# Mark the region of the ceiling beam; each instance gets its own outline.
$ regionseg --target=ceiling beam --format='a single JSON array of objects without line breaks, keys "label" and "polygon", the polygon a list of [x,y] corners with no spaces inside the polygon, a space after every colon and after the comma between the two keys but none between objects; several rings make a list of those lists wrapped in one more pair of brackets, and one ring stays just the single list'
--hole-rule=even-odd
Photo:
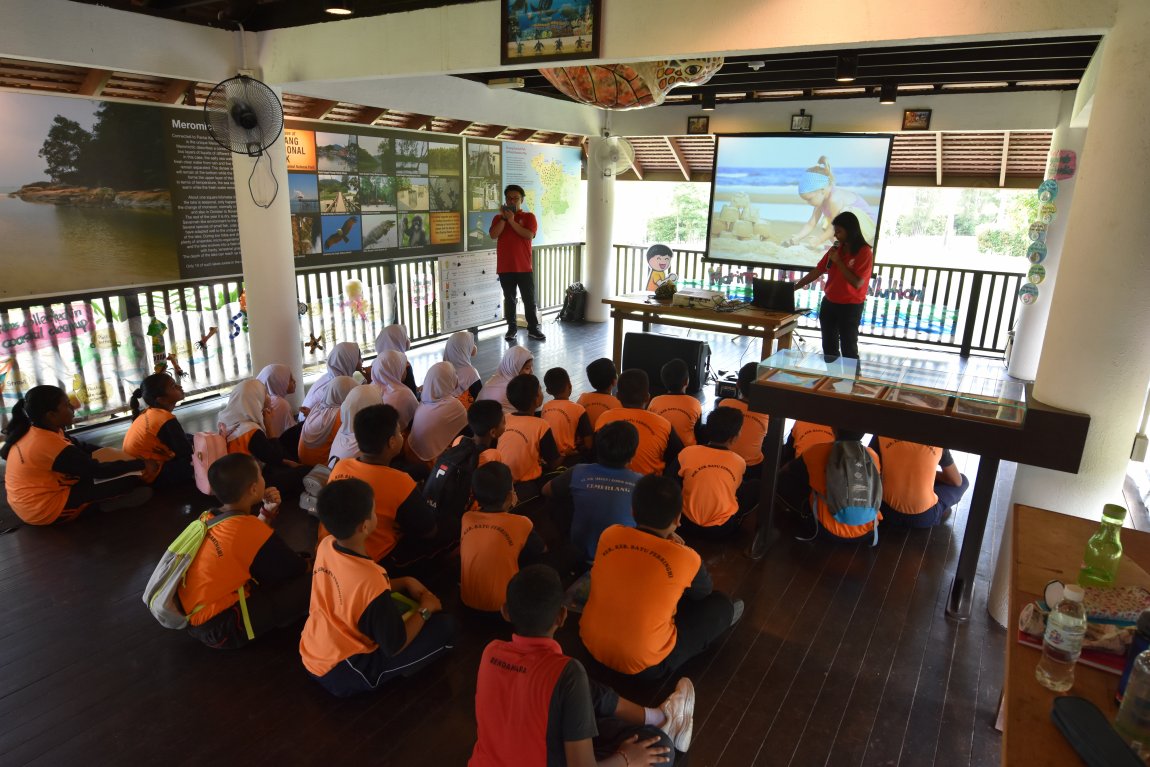
[{"label": "ceiling beam", "polygon": [[338,103],[337,101],[330,100],[316,99],[308,108],[306,112],[303,116],[310,119],[322,120],[327,117]]},{"label": "ceiling beam", "polygon": [[190,88],[194,88],[194,82],[189,80],[170,80],[166,86],[162,97],[163,103],[170,104],[177,104],[182,102]]},{"label": "ceiling beam", "polygon": [[935,136],[936,186],[942,186],[943,170],[943,135],[940,130]]},{"label": "ceiling beam", "polygon": [[425,130],[430,127],[434,119],[434,116],[413,114],[409,119],[407,124],[404,127],[410,130]]},{"label": "ceiling beam", "polygon": [[372,107],[368,107],[361,113],[360,122],[366,125],[372,125],[379,119],[387,113],[387,108]]},{"label": "ceiling beam", "polygon": [[1006,130],[1003,135],[999,180],[999,187],[1004,187],[1006,179],[1010,141],[1010,131]]},{"label": "ceiling beam", "polygon": [[679,169],[683,176],[685,181],[691,181],[691,170],[690,165],[675,139],[669,136],[664,136],[664,141],[674,157]]},{"label": "ceiling beam", "polygon": [[85,78],[81,83],[76,93],[83,96],[99,96],[103,89],[107,84],[112,75],[111,71],[100,69],[93,69],[88,72]]},{"label": "ceiling beam", "polygon": [[630,165],[631,169],[640,181],[642,181],[644,177],[644,173],[643,168],[636,154],[632,157]]}]

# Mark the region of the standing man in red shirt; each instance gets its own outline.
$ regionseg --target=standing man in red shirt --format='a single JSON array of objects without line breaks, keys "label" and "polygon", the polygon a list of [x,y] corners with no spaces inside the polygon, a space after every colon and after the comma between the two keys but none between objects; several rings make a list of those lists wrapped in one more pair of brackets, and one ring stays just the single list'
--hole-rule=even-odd
[{"label": "standing man in red shirt", "polygon": [[518,331],[516,320],[516,289],[521,294],[529,329],[528,334],[531,339],[545,341],[546,337],[541,331],[536,309],[535,294],[532,260],[532,242],[539,226],[533,213],[520,210],[525,194],[523,187],[513,184],[505,188],[505,204],[492,222],[489,232],[490,237],[497,241],[497,272],[504,295],[504,310],[508,328],[505,338],[509,341],[515,341]]},{"label": "standing man in red shirt", "polygon": [[840,356],[858,359],[858,328],[861,320],[873,267],[873,251],[863,237],[857,216],[850,212],[842,212],[832,220],[836,241],[813,270],[793,285],[796,291],[827,274],[827,282],[819,312],[824,356],[836,358]]}]

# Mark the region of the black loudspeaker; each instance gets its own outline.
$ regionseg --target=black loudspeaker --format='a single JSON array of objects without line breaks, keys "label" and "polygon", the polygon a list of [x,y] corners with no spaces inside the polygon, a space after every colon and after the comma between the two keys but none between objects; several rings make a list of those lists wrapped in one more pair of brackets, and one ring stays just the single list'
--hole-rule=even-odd
[{"label": "black loudspeaker", "polygon": [[689,373],[688,393],[698,393],[705,383],[711,352],[707,342],[650,333],[632,333],[625,334],[622,357],[621,371],[636,368],[642,369],[648,374],[652,394],[663,392],[660,375],[662,367],[666,362],[676,358],[682,359],[687,365]]}]

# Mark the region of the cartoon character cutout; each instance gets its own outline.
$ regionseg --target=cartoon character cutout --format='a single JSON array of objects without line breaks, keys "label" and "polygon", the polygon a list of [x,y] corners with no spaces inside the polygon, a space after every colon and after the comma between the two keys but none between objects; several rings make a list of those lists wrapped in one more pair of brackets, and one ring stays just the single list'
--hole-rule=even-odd
[{"label": "cartoon character cutout", "polygon": [[653,291],[663,284],[677,281],[677,274],[669,273],[669,269],[673,256],[673,252],[669,246],[661,244],[652,245],[647,251],[646,259],[650,268],[646,290]]},{"label": "cartoon character cutout", "polygon": [[357,316],[363,321],[367,321],[367,316],[370,305],[363,292],[363,287],[362,282],[356,279],[349,279],[344,286],[345,301],[343,302],[343,306],[351,310],[353,314]]}]

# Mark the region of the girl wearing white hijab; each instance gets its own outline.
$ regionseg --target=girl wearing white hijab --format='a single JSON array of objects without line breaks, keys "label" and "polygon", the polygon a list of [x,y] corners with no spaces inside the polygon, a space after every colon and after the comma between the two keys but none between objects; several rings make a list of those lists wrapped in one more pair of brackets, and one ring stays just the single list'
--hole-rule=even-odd
[{"label": "girl wearing white hijab", "polygon": [[355,417],[363,408],[384,403],[378,387],[368,384],[357,387],[347,395],[340,407],[340,425],[329,452],[329,464],[333,459],[354,458],[359,452],[359,446],[354,434],[354,423]]},{"label": "girl wearing white hijab", "polygon": [[451,363],[444,361],[433,364],[425,377],[422,392],[422,401],[415,414],[408,442],[411,451],[416,457],[425,462],[433,461],[443,452],[467,425],[467,411],[454,395],[458,382],[454,367]]},{"label": "girl wearing white hijab", "polygon": [[[408,332],[404,325],[394,324],[386,327],[378,334],[375,343],[377,357],[389,351],[396,351],[402,353],[406,357],[406,353],[410,348],[410,340]],[[402,377],[403,383],[416,395],[417,389],[413,372],[409,365],[406,372]]]},{"label": "girl wearing white hijab", "polygon": [[328,370],[312,385],[305,397],[300,409],[301,421],[311,409],[323,401],[327,390],[333,379],[343,376],[350,376],[359,370],[362,360],[361,350],[355,342],[342,342],[335,345],[328,356],[327,363]]},{"label": "girl wearing white hijab", "polygon": [[267,399],[267,385],[256,379],[246,379],[238,384],[230,394],[228,402],[217,418],[219,426],[227,440],[229,453],[243,453],[251,455],[267,466],[277,466],[284,463],[284,455],[278,441],[268,439],[264,429],[264,411]]},{"label": "girl wearing white hijab", "polygon": [[458,398],[467,393],[471,399],[464,401],[465,406],[475,399],[483,386],[477,369],[473,366],[471,361],[477,350],[476,344],[470,331],[460,330],[449,337],[444,350],[444,361],[451,363],[455,368],[458,379],[458,386],[455,394]]},{"label": "girl wearing white hijab", "polygon": [[484,385],[476,400],[495,400],[500,402],[505,413],[511,413],[516,410],[508,401],[506,395],[506,385],[516,376],[522,374],[531,374],[533,370],[533,355],[524,347],[516,345],[508,348],[501,361],[498,370]]},{"label": "girl wearing white hijab", "polygon": [[405,385],[404,374],[411,370],[404,353],[392,350],[381,354],[374,360],[371,368],[372,384],[379,389],[384,404],[393,406],[399,415],[399,428],[406,433],[410,429],[412,421],[419,403],[412,390]]},{"label": "girl wearing white hijab", "polygon": [[291,403],[285,398],[296,391],[296,382],[288,366],[281,364],[272,364],[264,367],[256,378],[265,384],[268,394],[264,412],[264,429],[269,438],[276,439],[294,426],[297,422],[291,408]]},{"label": "girl wearing white hijab", "polygon": [[356,381],[348,376],[334,377],[325,389],[323,401],[316,404],[308,414],[301,431],[299,447],[299,460],[305,465],[325,464],[339,426],[341,407],[348,394],[357,387]]}]

